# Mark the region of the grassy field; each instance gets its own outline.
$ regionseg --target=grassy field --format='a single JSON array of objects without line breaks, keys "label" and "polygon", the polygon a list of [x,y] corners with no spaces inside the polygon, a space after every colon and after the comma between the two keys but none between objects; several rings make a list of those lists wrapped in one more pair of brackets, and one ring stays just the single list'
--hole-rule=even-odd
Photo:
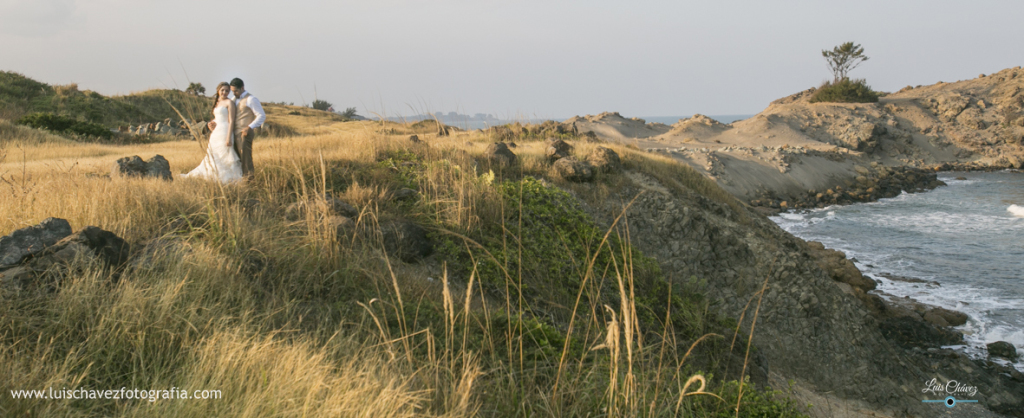
[{"label": "grassy field", "polygon": [[[116,273],[83,261],[63,275],[55,291],[29,291],[0,295],[0,414],[7,416],[247,416],[801,416],[795,405],[774,392],[714,377],[707,365],[716,347],[728,351],[728,344],[711,332],[736,323],[713,313],[696,284],[668,283],[655,262],[630,246],[623,223],[600,227],[580,209],[579,202],[604,198],[625,185],[624,176],[604,175],[586,187],[550,179],[542,141],[519,142],[520,164],[512,168],[491,165],[481,154],[491,139],[481,132],[458,132],[442,138],[398,123],[344,122],[316,111],[268,107],[269,118],[290,135],[258,138],[253,152],[258,173],[250,184],[222,186],[200,180],[127,180],[108,177],[113,161],[120,157],[164,155],[176,175],[194,168],[203,156],[204,142],[176,141],[137,145],[82,143],[0,120],[0,234],[55,217],[67,219],[75,230],[94,224],[132,242],[138,262]],[[220,390],[221,399],[179,400],[18,400],[6,391],[50,388]],[[628,148],[604,144],[620,154],[627,169],[651,174],[673,189],[688,190],[734,205],[733,198],[688,167]],[[379,226],[393,220],[410,220],[429,229],[436,255],[409,264],[385,252]],[[344,228],[338,229],[325,194],[346,201],[361,210]],[[413,200],[394,200],[391,193],[406,186],[420,192]],[[576,153],[584,156],[596,145],[578,141]],[[306,202],[298,214],[287,209],[295,202]],[[408,134],[417,132],[424,143],[409,142]],[[688,357],[695,346],[704,358]]]}]

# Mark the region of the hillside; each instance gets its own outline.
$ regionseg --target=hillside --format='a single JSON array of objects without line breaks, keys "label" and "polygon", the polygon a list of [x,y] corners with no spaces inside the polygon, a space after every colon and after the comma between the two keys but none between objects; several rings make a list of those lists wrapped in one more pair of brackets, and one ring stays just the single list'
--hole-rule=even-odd
[{"label": "hillside", "polygon": [[[0,235],[64,218],[76,235],[29,257],[0,260],[0,374],[0,385],[13,388],[186,388],[224,391],[217,401],[116,402],[111,400],[56,402],[0,398],[0,411],[8,415],[163,416],[736,416],[770,416],[866,416],[930,416],[936,410],[920,402],[920,385],[932,377],[976,384],[983,404],[957,407],[975,416],[1022,415],[1024,374],[939,348],[955,337],[947,328],[902,316],[866,291],[872,287],[843,256],[793,237],[700,172],[676,158],[585,135],[579,120],[574,131],[557,124],[467,132],[438,130],[436,126],[335,120],[313,110],[281,108],[268,111],[270,120],[293,129],[286,137],[259,137],[254,150],[257,177],[251,183],[224,187],[201,181],[120,178],[109,173],[117,158],[165,156],[173,174],[189,171],[203,158],[202,148],[190,140],[134,145],[79,143],[0,121],[0,176],[7,187],[0,195]],[[695,117],[689,124],[650,128],[661,133],[734,130]],[[123,252],[111,250],[112,237],[95,254],[81,247],[97,234],[95,226],[124,240]],[[620,131],[645,122],[634,120],[614,127]],[[543,141],[550,133],[567,143]],[[617,118],[609,113],[586,123]],[[2,256],[12,240],[0,241]]]}]

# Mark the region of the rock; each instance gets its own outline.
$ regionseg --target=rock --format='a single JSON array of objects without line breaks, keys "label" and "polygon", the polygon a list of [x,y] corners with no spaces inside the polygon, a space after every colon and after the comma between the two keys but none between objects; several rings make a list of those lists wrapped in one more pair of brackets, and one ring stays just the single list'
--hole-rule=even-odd
[{"label": "rock", "polygon": [[618,154],[614,151],[607,147],[597,146],[590,154],[587,159],[587,160],[597,172],[615,172],[621,170],[621,161]]},{"label": "rock", "polygon": [[517,161],[516,155],[509,149],[507,145],[501,142],[495,142],[488,146],[484,152],[484,156],[489,160],[504,165],[514,165]]},{"label": "rock", "polygon": [[433,248],[426,233],[426,230],[412,222],[399,220],[381,224],[382,241],[385,250],[390,256],[395,257],[405,262],[412,262],[429,255],[433,253]]},{"label": "rock", "polygon": [[346,236],[347,238],[350,228],[356,224],[355,223],[352,218],[345,216],[341,216],[336,215],[330,216],[327,220],[329,225],[335,229],[339,237]]},{"label": "rock", "polygon": [[585,182],[593,180],[594,173],[592,168],[587,163],[579,161],[572,157],[567,157],[556,160],[552,167],[555,173],[560,177],[566,180],[574,182]]},{"label": "rock", "polygon": [[932,324],[939,326],[946,327],[951,326],[944,318],[933,311],[928,311],[921,317],[926,321]]},{"label": "rock", "polygon": [[63,239],[49,248],[41,254],[39,258],[50,256],[60,259],[70,261],[74,256],[92,254],[100,260],[111,266],[120,266],[128,261],[130,247],[125,241],[113,233],[94,226],[87,226],[81,230]]},{"label": "rock", "polygon": [[358,217],[360,213],[359,209],[352,205],[346,202],[339,199],[331,198],[329,202],[334,213],[344,216],[352,218]]},{"label": "rock", "polygon": [[879,324],[879,329],[885,337],[907,348],[914,347],[933,347],[937,348],[946,345],[955,345],[963,343],[963,337],[961,333],[907,316],[901,316],[883,319]]},{"label": "rock", "polygon": [[113,166],[112,177],[149,177],[160,178],[166,180],[172,180],[172,177],[168,161],[161,155],[156,155],[148,161],[144,161],[138,156],[124,157],[117,160]]},{"label": "rock", "polygon": [[809,254],[816,260],[820,268],[827,272],[833,280],[848,284],[865,292],[873,290],[877,287],[877,283],[872,279],[863,275],[856,267],[842,252],[826,248],[819,242],[810,241],[807,246]]},{"label": "rock", "polygon": [[420,143],[421,141],[418,137],[418,135],[410,135],[408,139],[410,142],[415,143]]},{"label": "rock", "polygon": [[967,314],[957,311],[955,311],[939,307],[936,307],[927,312],[943,319],[950,326],[957,326],[964,325],[969,318]]},{"label": "rock", "polygon": [[1019,357],[1015,347],[1011,343],[1003,341],[997,341],[986,345],[990,356],[995,357],[999,357],[1015,361]]},{"label": "rock", "polygon": [[37,225],[16,230],[9,235],[0,238],[0,269],[18,264],[28,257],[39,253],[71,234],[72,230],[68,221],[63,219],[50,217],[46,219]]},{"label": "rock", "polygon": [[408,188],[403,188],[396,191],[392,194],[392,199],[396,201],[404,201],[415,200],[419,198],[419,193],[415,190]]},{"label": "rock", "polygon": [[556,161],[562,158],[571,156],[574,147],[561,139],[549,139],[546,143],[547,145],[545,153],[550,162]]},{"label": "rock", "polygon": [[[59,266],[68,266],[72,261],[82,258],[103,263],[110,267],[116,268],[125,264],[128,260],[130,249],[129,245],[122,239],[111,232],[103,230],[94,226],[89,226],[62,239],[19,266],[0,273],[0,287],[4,291],[20,290],[41,284],[38,280],[44,273],[53,272],[53,268]],[[58,274],[57,276],[49,276],[55,280],[47,285],[58,284],[62,277]]]}]

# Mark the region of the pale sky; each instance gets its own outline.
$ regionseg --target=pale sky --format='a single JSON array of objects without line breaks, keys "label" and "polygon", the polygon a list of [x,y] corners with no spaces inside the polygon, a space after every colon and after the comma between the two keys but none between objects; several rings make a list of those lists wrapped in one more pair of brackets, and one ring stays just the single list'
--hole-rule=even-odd
[{"label": "pale sky", "polygon": [[875,90],[894,91],[904,86],[967,79],[1024,64],[1024,1],[992,1],[664,1],[402,0],[350,1],[184,0],[0,0],[0,70],[15,71],[50,84],[72,83],[108,95],[157,88],[186,88],[188,80],[202,82],[210,91],[217,82],[240,76],[251,92],[264,101],[311,102],[315,96],[333,102],[336,108],[357,107],[360,114],[408,115],[428,111],[492,113],[501,117],[559,118],[614,110],[628,116],[754,114],[773,100],[812,87],[831,77],[819,52],[849,40],[862,44],[870,60],[851,72],[851,78],[865,78]]}]

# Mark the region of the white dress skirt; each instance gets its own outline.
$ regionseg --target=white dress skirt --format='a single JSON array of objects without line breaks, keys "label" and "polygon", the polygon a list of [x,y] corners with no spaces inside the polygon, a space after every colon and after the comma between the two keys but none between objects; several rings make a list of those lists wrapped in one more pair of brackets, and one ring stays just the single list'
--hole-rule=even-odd
[{"label": "white dress skirt", "polygon": [[219,181],[223,183],[230,183],[243,179],[240,159],[232,146],[228,145],[228,137],[233,134],[229,131],[228,115],[229,109],[225,106],[221,106],[214,109],[216,126],[210,136],[205,158],[197,167],[181,177],[192,178],[202,178]]}]

